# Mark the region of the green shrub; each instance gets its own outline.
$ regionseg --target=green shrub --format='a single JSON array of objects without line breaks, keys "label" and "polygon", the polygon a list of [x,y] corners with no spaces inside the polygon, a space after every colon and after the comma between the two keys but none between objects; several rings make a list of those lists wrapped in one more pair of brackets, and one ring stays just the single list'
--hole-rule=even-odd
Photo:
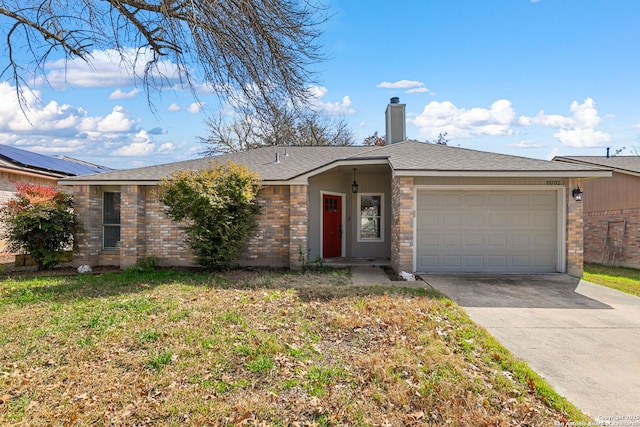
[{"label": "green shrub", "polygon": [[209,270],[218,271],[227,270],[235,265],[251,232],[255,226],[255,217],[259,210],[255,200],[258,191],[259,176],[245,167],[228,161],[225,165],[215,165],[211,168],[199,171],[182,171],[174,174],[160,183],[160,201],[166,205],[165,214],[174,221],[181,222],[189,243],[195,254],[199,264]]},{"label": "green shrub", "polygon": [[4,204],[0,211],[0,220],[5,223],[5,230],[3,236],[8,242],[9,250],[15,252],[24,252],[30,254],[39,269],[50,269],[65,261],[68,255],[64,252],[73,242],[73,237],[78,225],[76,217],[72,210],[72,196],[51,187],[31,184],[17,185],[17,193],[15,197]]}]

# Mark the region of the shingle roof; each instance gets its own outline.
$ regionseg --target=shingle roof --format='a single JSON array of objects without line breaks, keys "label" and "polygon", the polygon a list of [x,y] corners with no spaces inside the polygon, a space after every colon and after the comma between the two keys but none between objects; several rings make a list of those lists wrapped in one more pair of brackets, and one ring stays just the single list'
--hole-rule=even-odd
[{"label": "shingle roof", "polygon": [[[180,170],[196,170],[206,168],[214,162],[222,163],[229,160],[246,166],[260,174],[263,181],[288,181],[304,175],[311,175],[315,172],[339,162],[350,164],[386,161],[396,172],[403,171],[408,174],[427,171],[436,173],[441,172],[471,172],[484,173],[497,172],[574,174],[571,176],[594,176],[602,169],[586,166],[569,164],[479,151],[413,141],[405,141],[382,147],[356,146],[343,147],[321,146],[266,147],[242,152],[135,169],[121,170],[93,175],[63,179],[60,184],[84,183],[129,182],[154,183]],[[275,162],[277,152],[279,156],[279,163]]]},{"label": "shingle roof", "polygon": [[611,157],[601,156],[557,156],[552,160],[560,162],[567,162],[577,164],[583,164],[593,166],[597,166],[610,168],[622,171],[626,171],[636,173],[640,173],[640,156],[615,156]]}]

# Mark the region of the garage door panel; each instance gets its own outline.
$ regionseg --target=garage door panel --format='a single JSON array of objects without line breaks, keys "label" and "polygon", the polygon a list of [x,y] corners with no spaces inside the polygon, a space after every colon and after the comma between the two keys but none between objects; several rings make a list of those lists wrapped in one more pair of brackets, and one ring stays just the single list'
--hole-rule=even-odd
[{"label": "garage door panel", "polygon": [[462,256],[456,255],[445,255],[441,257],[441,258],[443,266],[446,267],[459,269],[462,265]]},{"label": "garage door panel", "polygon": [[465,245],[471,247],[480,247],[480,248],[484,246],[484,240],[485,240],[483,235],[475,234],[465,235]]},{"label": "garage door panel", "polygon": [[455,207],[462,206],[463,204],[463,195],[459,194],[444,194],[442,197],[441,201],[441,205],[445,207]]},{"label": "garage door panel", "polygon": [[531,238],[532,237],[527,234],[513,234],[510,236],[511,240],[510,242],[512,247],[528,247],[530,246]]},{"label": "garage door panel", "polygon": [[558,231],[557,222],[558,218],[557,191],[441,191],[419,190],[417,196],[417,270],[428,272],[557,272]]},{"label": "garage door panel", "polygon": [[491,269],[506,269],[507,265],[507,256],[505,255],[491,255],[486,257],[487,262],[487,266]]},{"label": "garage door panel", "polygon": [[485,201],[484,197],[480,195],[466,194],[464,199],[467,206],[480,206],[484,205]]},{"label": "garage door panel", "polygon": [[507,196],[504,194],[490,194],[486,199],[487,201],[487,205],[493,207],[502,207],[507,205]]},{"label": "garage door panel", "polygon": [[489,247],[496,248],[502,248],[506,249],[507,245],[507,235],[505,234],[497,235],[499,234],[493,234],[488,236],[487,242],[487,246]]}]

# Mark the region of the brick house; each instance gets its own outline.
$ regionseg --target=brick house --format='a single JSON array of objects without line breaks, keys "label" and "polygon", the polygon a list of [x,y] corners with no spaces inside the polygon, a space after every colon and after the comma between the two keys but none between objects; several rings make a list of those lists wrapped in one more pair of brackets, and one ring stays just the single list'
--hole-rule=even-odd
[{"label": "brick house", "polygon": [[612,177],[584,182],[582,186],[584,193],[583,207],[584,213],[584,257],[586,262],[640,268],[640,156],[581,156],[577,157],[554,157],[554,161],[587,166],[604,167],[612,170]]},{"label": "brick house", "polygon": [[[56,186],[59,179],[64,177],[108,171],[112,169],[69,158],[61,158],[43,155],[16,148],[11,146],[0,144],[0,204],[4,204],[14,197],[17,185],[26,184],[33,184],[49,186]],[[6,242],[0,239],[0,254],[6,255]]]},{"label": "brick house", "polygon": [[164,216],[155,190],[159,180],[178,170],[206,168],[213,162],[233,161],[247,166],[260,174],[264,187],[259,196],[261,211],[258,228],[248,243],[240,265],[299,268],[302,259],[347,260],[362,259],[388,261],[396,271],[427,272],[565,272],[579,276],[582,271],[582,204],[572,198],[572,190],[581,185],[583,179],[610,175],[609,171],[587,166],[564,164],[405,140],[405,105],[393,98],[386,111],[387,146],[311,147],[269,147],[215,157],[59,180],[61,184],[72,186],[76,210],[83,222],[84,232],[78,238],[79,251],[75,255],[74,264],[127,266],[146,256],[158,256],[163,265],[192,265],[193,258],[181,235],[180,229]]}]

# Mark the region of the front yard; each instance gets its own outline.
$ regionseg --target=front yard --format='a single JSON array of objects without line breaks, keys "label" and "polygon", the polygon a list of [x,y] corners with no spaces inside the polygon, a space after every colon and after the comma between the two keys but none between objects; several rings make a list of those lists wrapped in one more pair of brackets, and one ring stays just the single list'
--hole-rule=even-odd
[{"label": "front yard", "polygon": [[92,275],[0,278],[0,425],[292,425],[381,425],[536,426],[560,425],[589,419],[560,397],[521,361],[516,360],[483,330],[474,325],[458,306],[434,293],[421,290],[351,286],[348,273],[341,271],[301,274],[277,272],[232,272],[223,276],[172,271],[129,272]]},{"label": "front yard", "polygon": [[616,267],[594,264],[585,264],[584,269],[583,279],[592,283],[608,287],[640,297],[640,270],[631,268],[620,267]]}]

